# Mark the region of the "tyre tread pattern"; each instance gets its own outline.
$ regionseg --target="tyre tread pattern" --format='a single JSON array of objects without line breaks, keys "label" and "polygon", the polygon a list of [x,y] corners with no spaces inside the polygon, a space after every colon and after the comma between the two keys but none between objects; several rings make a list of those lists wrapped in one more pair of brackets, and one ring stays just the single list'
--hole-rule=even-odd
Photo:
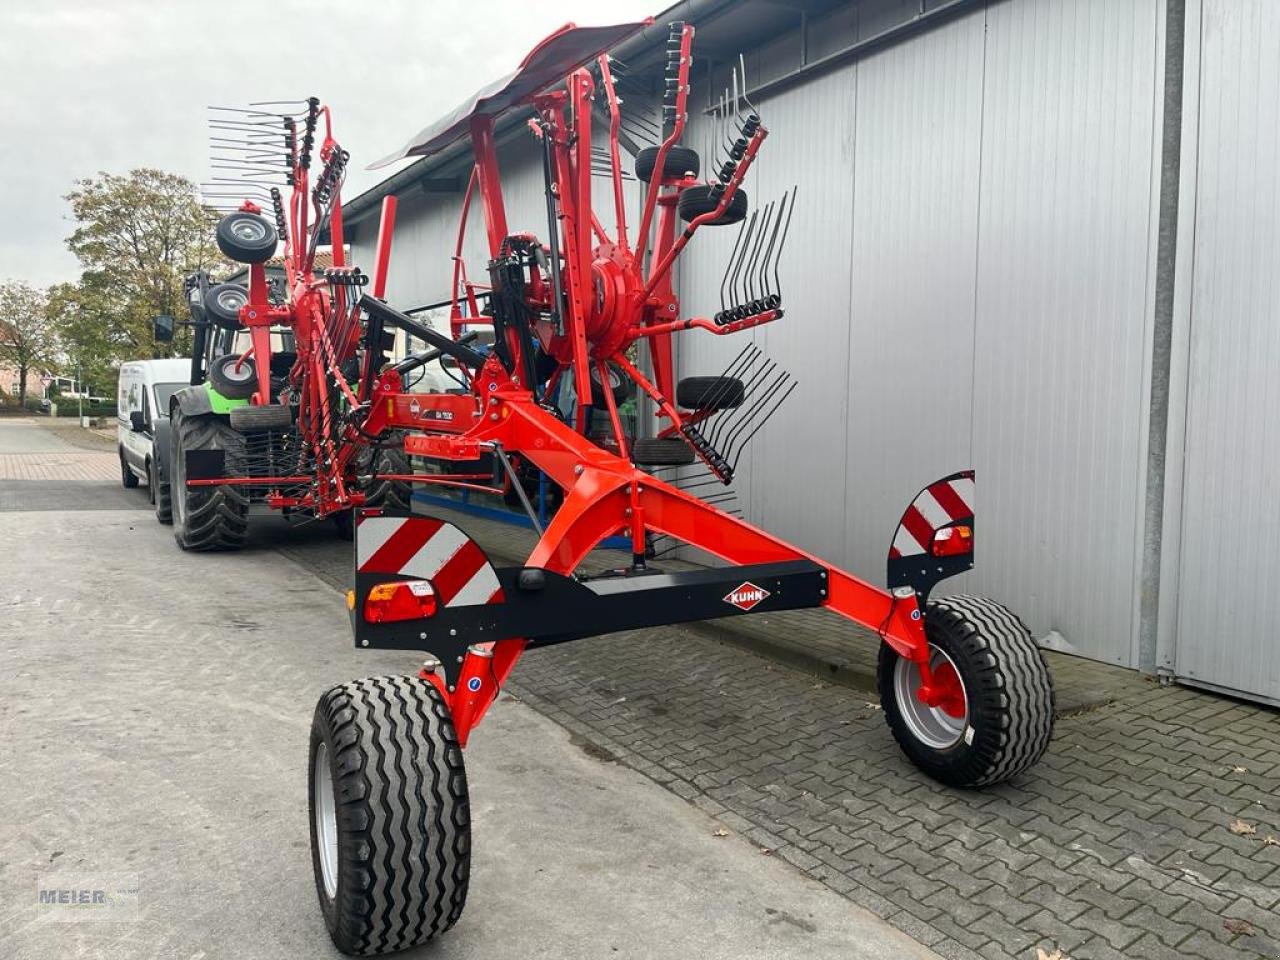
[{"label": "tyre tread pattern", "polygon": [[365,506],[382,508],[397,511],[407,511],[411,510],[412,486],[409,482],[380,479],[382,474],[406,474],[414,472],[411,462],[403,449],[403,434],[398,432],[387,439],[382,446],[373,452],[375,475],[374,482],[366,492]]},{"label": "tyre tread pattern", "polygon": [[319,700],[315,730],[328,726],[335,761],[340,870],[355,881],[348,888],[340,875],[334,941],[342,951],[361,956],[379,955],[422,945],[452,927],[462,913],[468,891],[470,867],[470,817],[463,758],[447,707],[433,684],[420,678],[401,676],[357,680],[332,688]]},{"label": "tyre tread pattern", "polygon": [[693,448],[679,438],[638,438],[632,443],[631,450],[632,459],[636,464],[647,466],[686,465],[692,464],[696,458]]},{"label": "tyre tread pattern", "polygon": [[[247,540],[249,500],[243,489],[232,484],[170,490],[170,495],[185,497],[185,522],[181,527],[175,522],[175,536],[183,549],[194,551],[239,550]],[[178,408],[172,418],[172,449],[175,460],[187,450],[203,450],[222,449],[228,451],[228,466],[233,462],[233,453],[241,448],[241,436],[216,414],[186,415]],[[178,476],[176,469],[171,469],[170,476]]]},{"label": "tyre tread pattern", "polygon": [[898,655],[884,644],[880,660],[880,689],[887,720],[894,735],[909,757],[928,773],[954,787],[979,787],[1004,782],[1026,770],[1040,758],[1051,740],[1054,718],[1053,682],[1042,653],[1024,624],[1006,607],[990,599],[973,596],[952,596],[930,599],[925,615],[930,642],[944,646],[955,660],[957,651],[972,673],[965,678],[971,718],[978,717],[972,744],[963,748],[962,763],[935,763],[930,748],[918,743],[903,722],[893,698],[891,677]]}]

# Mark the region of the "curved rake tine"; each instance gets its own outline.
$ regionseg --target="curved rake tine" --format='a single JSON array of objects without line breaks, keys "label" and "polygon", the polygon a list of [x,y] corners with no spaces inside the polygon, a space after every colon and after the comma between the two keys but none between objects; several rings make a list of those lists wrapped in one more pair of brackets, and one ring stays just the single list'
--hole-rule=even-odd
[{"label": "curved rake tine", "polygon": [[746,252],[752,240],[759,211],[752,211],[747,227],[745,240],[737,261],[734,266],[733,274],[730,285],[730,297],[735,303],[741,301],[738,292],[738,277],[745,258]]},{"label": "curved rake tine", "polygon": [[798,190],[798,184],[791,189],[791,201],[786,220],[778,246],[777,254],[774,263],[774,291],[780,302],[782,294],[778,267],[782,252],[785,247],[793,212],[794,212],[796,194]]},{"label": "curved rake tine", "polygon": [[743,438],[732,464],[735,471],[746,447],[758,432],[772,417],[791,394],[799,385],[797,381],[791,380],[786,390],[777,401],[772,408],[747,435]]},{"label": "curved rake tine", "polygon": [[[733,411],[734,415],[717,421],[707,438],[712,445],[718,447],[722,436],[726,441],[733,436],[736,423],[740,420],[750,418],[757,406],[757,401],[753,400],[748,404],[744,399],[744,405]],[[762,384],[766,384],[773,375],[774,371],[781,369],[775,360],[765,358],[763,363],[753,368],[748,382],[744,384],[744,394],[746,398],[755,397]],[[787,376],[786,371],[781,371],[781,376]],[[759,356],[764,357],[762,351]]]},{"label": "curved rake tine", "polygon": [[[774,257],[775,246],[787,207],[789,194],[785,192],[779,202],[778,212],[763,259],[760,272],[761,294],[762,299],[778,291],[770,289],[768,279],[769,266],[776,264]],[[778,247],[779,255],[782,249]],[[774,271],[776,276],[776,265]]]},{"label": "curved rake tine", "polygon": [[755,424],[747,435],[748,440],[776,411],[778,404],[772,403],[773,399],[788,382],[794,384],[794,380],[788,372],[783,369],[776,379],[772,380],[752,407],[734,426],[724,439],[725,446],[724,453],[726,460],[736,456],[735,461],[740,458],[741,452],[745,447],[745,439],[740,445],[739,440],[743,430]]},{"label": "curved rake tine", "polygon": [[759,116],[760,111],[755,104],[751,102],[746,93],[746,74],[745,57],[741,52],[739,55],[739,62],[741,66],[743,83],[742,98],[750,109],[752,114]]},{"label": "curved rake tine", "polygon": [[773,217],[774,201],[770,201],[766,206],[762,215],[761,223],[751,255],[751,259],[745,275],[747,297],[745,303],[750,304],[757,299],[754,279],[757,261],[759,260],[765,237]]},{"label": "curved rake tine", "polygon": [[741,225],[739,231],[735,240],[735,244],[725,269],[720,287],[720,304],[722,313],[728,309],[728,305],[725,299],[725,290],[729,277],[730,272],[737,258],[739,249],[746,226],[746,221],[744,220]]}]

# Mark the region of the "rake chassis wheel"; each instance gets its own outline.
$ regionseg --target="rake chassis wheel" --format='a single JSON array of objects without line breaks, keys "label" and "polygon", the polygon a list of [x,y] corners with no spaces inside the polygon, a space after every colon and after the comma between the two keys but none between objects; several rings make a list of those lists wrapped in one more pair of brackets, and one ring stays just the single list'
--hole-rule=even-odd
[{"label": "rake chassis wheel", "polygon": [[470,864],[470,813],[464,762],[446,703],[434,685],[418,678],[388,677],[353,681],[333,688],[321,697],[313,718],[308,769],[313,872],[324,919],[334,944],[347,955],[376,955],[422,945],[449,929],[461,915],[468,891]]},{"label": "rake chassis wheel", "polygon": [[889,727],[905,754],[921,769],[939,781],[953,787],[975,787],[1011,779],[1035,763],[1047,748],[1052,733],[1054,700],[1052,684],[1043,657],[1026,628],[1007,608],[984,598],[956,596],[930,600],[925,609],[925,628],[937,694],[927,702],[920,696],[921,673],[917,665],[886,645],[881,647],[877,675],[881,702]]}]

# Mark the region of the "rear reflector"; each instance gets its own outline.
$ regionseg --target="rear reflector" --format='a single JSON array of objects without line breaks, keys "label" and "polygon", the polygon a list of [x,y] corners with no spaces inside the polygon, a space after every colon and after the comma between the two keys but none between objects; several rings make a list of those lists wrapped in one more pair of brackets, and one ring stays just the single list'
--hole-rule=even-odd
[{"label": "rear reflector", "polygon": [[438,606],[436,594],[430,582],[423,580],[408,580],[378,584],[371,588],[364,602],[364,619],[371,623],[391,622],[431,617],[436,613]]},{"label": "rear reflector", "polygon": [[941,557],[965,555],[973,552],[973,532],[971,527],[966,525],[958,525],[950,527],[942,528],[935,533],[930,550],[932,556]]}]

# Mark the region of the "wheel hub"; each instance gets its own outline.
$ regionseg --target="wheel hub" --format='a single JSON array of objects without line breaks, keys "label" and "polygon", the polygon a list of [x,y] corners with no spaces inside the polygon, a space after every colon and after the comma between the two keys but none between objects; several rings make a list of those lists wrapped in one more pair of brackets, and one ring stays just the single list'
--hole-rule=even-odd
[{"label": "wheel hub", "polygon": [[935,645],[929,644],[929,665],[930,683],[926,684],[919,663],[900,657],[895,665],[893,690],[902,717],[914,736],[935,749],[945,749],[955,745],[963,738],[969,725],[967,693],[955,664],[947,653]]}]

